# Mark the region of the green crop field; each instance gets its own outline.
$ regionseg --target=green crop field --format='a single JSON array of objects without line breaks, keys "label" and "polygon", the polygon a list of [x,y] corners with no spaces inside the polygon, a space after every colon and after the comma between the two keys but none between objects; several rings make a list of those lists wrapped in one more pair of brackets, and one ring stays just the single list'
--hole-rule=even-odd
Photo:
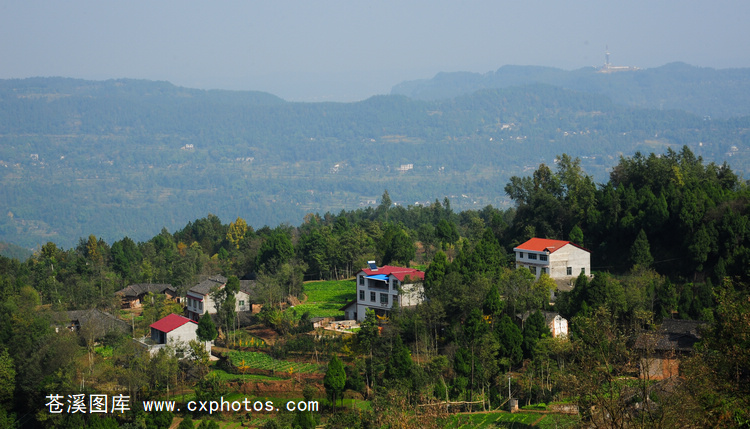
[{"label": "green crop field", "polygon": [[351,280],[342,280],[340,281],[320,281],[308,282],[304,284],[304,292],[307,297],[306,303],[295,306],[294,309],[298,318],[302,316],[305,312],[309,312],[311,317],[336,317],[343,316],[344,312],[340,310],[341,307],[356,297],[356,288],[355,281]]},{"label": "green crop field", "polygon": [[454,429],[475,428],[530,428],[535,421],[537,423],[532,427],[547,428],[568,428],[575,427],[575,423],[579,420],[574,416],[552,414],[530,413],[520,413],[492,412],[490,413],[462,414],[452,416],[446,427]]},{"label": "green crop field", "polygon": [[226,381],[235,381],[239,380],[250,381],[263,381],[284,380],[280,377],[261,375],[253,374],[232,374],[222,370],[218,369],[212,372],[221,380]]},{"label": "green crop field", "polygon": [[311,373],[320,371],[320,366],[315,364],[277,360],[264,353],[258,352],[251,352],[231,351],[229,355],[230,362],[235,366],[241,370],[244,368],[253,369],[271,370],[277,372],[292,373]]}]

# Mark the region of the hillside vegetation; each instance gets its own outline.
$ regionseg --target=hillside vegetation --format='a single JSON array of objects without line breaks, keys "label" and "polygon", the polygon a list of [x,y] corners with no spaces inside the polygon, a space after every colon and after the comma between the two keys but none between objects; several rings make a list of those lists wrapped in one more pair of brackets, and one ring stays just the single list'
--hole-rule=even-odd
[{"label": "hillside vegetation", "polygon": [[[413,207],[394,206],[389,192],[383,192],[376,207],[307,216],[296,226],[285,224],[254,229],[240,217],[227,224],[212,214],[192,221],[173,233],[165,230],[145,241],[98,239],[94,231],[76,247],[66,249],[50,242],[25,263],[0,256],[0,424],[7,427],[18,418],[27,427],[81,427],[109,420],[108,427],[131,427],[143,418],[139,401],[179,397],[201,399],[281,396],[275,403],[300,396],[321,401],[316,415],[289,412],[263,416],[286,428],[305,418],[310,428],[319,420],[334,427],[428,427],[530,423],[553,428],[560,424],[650,428],[695,427],[740,427],[750,420],[750,271],[750,189],[727,164],[709,163],[684,148],[620,158],[606,182],[598,186],[577,159],[561,153],[554,166],[539,164],[528,175],[514,176],[503,186],[514,207],[455,211],[449,199]],[[96,308],[118,315],[122,302],[113,292],[131,283],[170,283],[181,293],[206,277],[220,273],[228,277],[227,288],[240,285],[240,278],[254,277],[252,302],[264,305],[259,314],[237,316],[232,305],[218,307],[216,317],[200,319],[219,345],[222,361],[211,367],[205,350],[199,346],[183,350],[184,360],[164,349],[153,356],[135,344],[127,333],[110,332],[97,340],[92,330],[83,326],[77,333],[51,326],[62,310]],[[382,265],[425,265],[424,300],[414,308],[396,308],[380,318],[369,310],[356,334],[313,333],[312,309],[287,307],[304,296],[338,306],[352,296],[353,281],[304,282],[309,280],[350,278],[371,259]],[[558,291],[554,306],[549,299],[557,284],[544,274],[537,278],[526,268],[516,268],[513,248],[534,236],[567,240],[591,250],[591,276],[580,274],[572,291]],[[642,336],[654,336],[668,318],[698,325],[699,343],[680,354],[679,376],[661,381],[644,376],[654,351],[638,343]],[[124,393],[132,397],[133,411],[110,416],[48,413],[46,394],[78,394],[84,381],[90,392]],[[539,414],[450,416],[447,411],[487,411],[506,406],[509,378],[511,393],[522,405],[545,411],[548,403],[576,406],[579,414],[571,418]],[[143,316],[126,318],[137,337],[149,332],[152,322],[184,308],[162,297],[144,300]],[[569,321],[569,336],[553,338],[541,311],[553,310]],[[170,413],[152,427],[168,428],[174,416]],[[246,416],[226,412],[221,418],[240,423]],[[354,410],[352,399],[367,405]],[[523,323],[518,314],[530,314]]]},{"label": "hillside vegetation", "polygon": [[96,82],[57,78],[0,80],[0,240],[32,248],[52,240],[69,248],[93,230],[108,242],[127,236],[144,241],[164,227],[173,230],[210,212],[226,220],[243,215],[252,226],[298,223],[307,213],[347,210],[371,206],[383,189],[389,189],[401,205],[425,204],[447,195],[457,209],[510,206],[503,188],[511,176],[526,174],[541,162],[551,165],[556,155],[565,152],[581,158],[582,166],[600,183],[620,156],[686,146],[706,160],[719,162],[730,158],[736,171],[744,174],[748,165],[748,118],[710,119],[681,111],[624,107],[601,95],[538,84],[479,91],[449,99],[426,101],[395,95],[374,97],[358,103],[290,103],[265,93],[191,90],[162,82],[123,80]]}]

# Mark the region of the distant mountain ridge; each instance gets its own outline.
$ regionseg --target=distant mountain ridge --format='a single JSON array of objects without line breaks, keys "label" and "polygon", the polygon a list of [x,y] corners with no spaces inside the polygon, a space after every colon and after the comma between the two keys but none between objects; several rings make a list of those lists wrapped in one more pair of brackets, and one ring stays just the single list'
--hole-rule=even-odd
[{"label": "distant mountain ridge", "polygon": [[435,100],[451,98],[483,89],[494,89],[538,83],[547,84],[577,91],[591,92],[609,97],[613,102],[633,107],[657,109],[679,109],[699,115],[723,118],[746,116],[750,115],[750,68],[719,69],[696,67],[678,61],[656,68],[608,73],[600,73],[598,69],[592,67],[569,71],[550,67],[530,66],[504,66],[495,71],[482,74],[465,72],[439,73],[431,79],[408,81],[395,85],[390,93],[422,100]]},{"label": "distant mountain ridge", "polygon": [[[662,153],[669,147],[689,146],[698,156],[720,163],[727,159],[738,173],[750,172],[750,117],[711,120],[681,110],[630,108],[604,95],[540,83],[474,91],[449,99],[422,100],[400,95],[376,96],[357,103],[293,103],[266,93],[193,90],[162,82],[123,79],[95,82],[59,77],[0,81],[0,240],[34,249],[50,240],[64,247],[74,246],[91,233],[111,242],[126,235],[135,240],[149,239],[164,227],[175,230],[212,212],[228,223],[240,215],[253,227],[299,222],[308,213],[372,207],[386,188],[396,204],[424,204],[447,196],[456,210],[509,204],[504,188],[510,176],[527,174],[543,162],[554,166],[555,156],[563,153],[582,158],[582,168],[602,182],[620,154],[629,155],[636,151]],[[558,73],[553,70],[539,69],[537,74]]]}]

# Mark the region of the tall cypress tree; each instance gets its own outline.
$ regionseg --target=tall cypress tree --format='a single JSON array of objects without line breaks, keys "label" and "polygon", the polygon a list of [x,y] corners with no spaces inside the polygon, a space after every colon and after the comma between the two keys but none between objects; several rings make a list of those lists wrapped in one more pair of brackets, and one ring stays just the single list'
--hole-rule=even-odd
[{"label": "tall cypress tree", "polygon": [[334,355],[328,365],[328,368],[323,380],[327,395],[331,401],[335,409],[336,400],[343,392],[346,381],[346,376],[343,364],[339,358]]}]

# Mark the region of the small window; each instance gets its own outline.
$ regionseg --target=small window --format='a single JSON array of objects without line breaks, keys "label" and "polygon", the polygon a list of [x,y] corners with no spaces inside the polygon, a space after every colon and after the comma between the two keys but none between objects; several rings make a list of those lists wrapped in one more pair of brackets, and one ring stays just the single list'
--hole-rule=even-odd
[{"label": "small window", "polygon": [[364,285],[364,276],[359,276],[359,285]]},{"label": "small window", "polygon": [[539,260],[544,261],[548,261],[548,257],[545,253],[545,255],[539,255]]},{"label": "small window", "polygon": [[360,301],[364,301],[365,299],[365,292],[364,290],[360,290],[359,293],[359,299]]},{"label": "small window", "polygon": [[203,309],[203,303],[201,302],[200,301],[198,307],[201,312]]},{"label": "small window", "polygon": [[571,276],[572,274],[572,267],[567,267],[566,270],[566,275]]},{"label": "small window", "polygon": [[524,254],[523,252],[519,252],[519,258],[522,259],[524,258]]},{"label": "small window", "polygon": [[395,295],[395,293],[392,297],[392,301],[395,305],[396,302],[398,302],[398,295]]},{"label": "small window", "polygon": [[531,252],[528,256],[528,259],[532,260],[536,260],[537,259],[537,255],[535,254],[531,254]]},{"label": "small window", "polygon": [[585,267],[582,267],[581,270],[581,274],[585,274],[584,275],[586,274],[585,269]]},{"label": "small window", "polygon": [[383,304],[388,304],[388,294],[385,293],[381,293],[380,296],[380,303]]},{"label": "small window", "polygon": [[239,302],[239,306],[242,307],[244,307],[245,303],[245,301],[244,300],[240,300]]},{"label": "small window", "polygon": [[371,302],[375,302],[376,298],[376,293],[374,292],[370,292],[370,300]]},{"label": "small window", "polygon": [[531,266],[530,269],[531,273],[535,275],[537,274],[537,268],[535,266]]},{"label": "small window", "polygon": [[547,274],[547,269],[546,267],[542,267],[541,269],[541,273],[543,274]]}]

